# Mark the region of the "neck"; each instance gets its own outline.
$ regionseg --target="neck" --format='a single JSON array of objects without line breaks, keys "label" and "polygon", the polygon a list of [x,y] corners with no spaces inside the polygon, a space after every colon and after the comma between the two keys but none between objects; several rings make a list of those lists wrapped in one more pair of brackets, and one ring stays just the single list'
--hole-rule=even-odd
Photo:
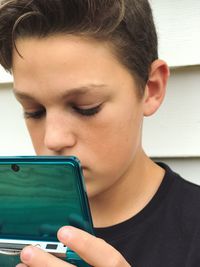
[{"label": "neck", "polygon": [[142,210],[145,207],[155,194],[159,187],[162,181],[164,174],[164,170],[147,157],[143,151],[138,157],[131,165],[127,172],[110,188],[106,191],[95,197],[90,200],[90,205],[93,218],[94,226],[97,227],[107,227],[124,221],[132,217]]}]

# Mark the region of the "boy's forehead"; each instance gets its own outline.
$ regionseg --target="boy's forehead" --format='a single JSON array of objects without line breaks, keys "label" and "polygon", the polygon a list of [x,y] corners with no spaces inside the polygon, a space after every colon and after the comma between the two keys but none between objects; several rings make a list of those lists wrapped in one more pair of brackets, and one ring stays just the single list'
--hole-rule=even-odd
[{"label": "boy's forehead", "polygon": [[[89,95],[92,94],[98,96],[100,92],[106,92],[107,86],[108,85],[102,84],[89,84],[84,86],[75,88],[70,88],[62,92],[61,98],[66,98],[77,97],[85,95]],[[18,97],[16,98],[25,99],[31,99],[32,97],[26,90],[20,89],[19,89],[15,87],[13,90],[15,95]],[[28,87],[27,90],[28,92]]]},{"label": "boy's forehead", "polygon": [[88,39],[82,38],[75,36],[56,35],[45,38],[22,38],[17,41],[16,44],[18,51],[14,50],[13,65],[13,71],[15,90],[19,97],[23,97],[24,92],[33,91],[39,88],[50,91],[60,91],[63,95],[66,90],[69,98],[75,95],[79,96],[89,94],[106,93],[107,89],[114,91],[126,81],[131,80],[131,84],[135,87],[135,81],[133,76],[125,66],[119,62],[110,50],[107,45]]},{"label": "boy's forehead", "polygon": [[[14,52],[18,51],[19,53],[18,47],[26,51],[32,50],[32,51],[37,49],[39,46],[40,50],[43,49],[46,51],[51,48],[58,47],[59,45],[60,49],[67,47],[67,49],[71,48],[76,49],[81,47],[85,48],[83,49],[89,48],[91,49],[92,47],[104,50],[108,50],[109,52],[113,49],[112,48],[111,42],[103,40],[96,39],[96,38],[85,35],[71,34],[62,34],[58,33],[42,37],[33,36],[21,37],[16,39],[15,44]],[[55,53],[59,51],[54,51]]]},{"label": "boy's forehead", "polygon": [[[13,70],[17,61],[19,69],[19,62],[21,66],[28,64],[27,63],[31,66],[38,65],[34,68],[36,68],[41,65],[44,67],[48,67],[55,65],[58,63],[63,65],[68,63],[71,64],[71,69],[74,67],[73,64],[82,64],[86,65],[92,60],[100,62],[111,61],[119,62],[117,58],[113,52],[111,45],[105,42],[99,42],[91,38],[82,37],[69,35],[59,34],[40,38],[36,37],[32,37],[20,38],[16,40],[16,45],[13,51]],[[96,69],[98,66],[96,64]]]},{"label": "boy's forehead", "polygon": [[105,66],[110,73],[115,69],[127,70],[124,65],[120,63],[118,59],[113,52],[111,47],[107,43],[101,42],[88,38],[64,35],[55,35],[43,38],[34,37],[36,38],[29,37],[25,38],[21,38],[16,41],[16,49],[13,50],[13,64],[12,69],[14,74],[20,70],[29,75],[29,68],[31,68],[31,73],[35,72],[43,73],[47,70],[51,70],[53,75],[57,73],[62,73],[66,68],[68,76],[72,72],[78,71],[83,73],[86,72],[90,73],[94,72],[98,72],[98,74],[105,72]]}]

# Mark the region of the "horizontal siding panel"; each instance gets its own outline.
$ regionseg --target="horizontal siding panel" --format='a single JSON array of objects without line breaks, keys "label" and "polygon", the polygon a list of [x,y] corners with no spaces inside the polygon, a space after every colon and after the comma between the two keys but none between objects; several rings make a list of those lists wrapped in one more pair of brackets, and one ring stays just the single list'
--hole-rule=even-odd
[{"label": "horizontal siding panel", "polygon": [[160,57],[167,61],[171,67],[179,66],[196,65],[200,65],[200,49],[199,51],[200,43],[200,0],[181,0],[169,0],[165,1],[159,0],[150,0],[152,5],[157,29],[159,38],[159,51]]},{"label": "horizontal siding panel", "polygon": [[34,154],[29,136],[27,131],[25,125],[20,106],[16,101],[13,95],[9,85],[4,86],[0,85],[0,121],[1,125],[0,136],[0,156],[7,155],[32,155]]},{"label": "horizontal siding panel", "polygon": [[13,82],[13,77],[7,72],[3,69],[1,65],[0,66],[0,84],[5,83],[9,83]]},{"label": "horizontal siding panel", "polygon": [[175,69],[171,71],[171,77],[168,84],[166,98],[159,111],[153,116],[145,118],[144,125],[144,133],[143,142],[147,152],[152,156],[159,157],[196,157],[200,156],[200,86],[200,66],[198,67],[194,67],[179,69]]}]

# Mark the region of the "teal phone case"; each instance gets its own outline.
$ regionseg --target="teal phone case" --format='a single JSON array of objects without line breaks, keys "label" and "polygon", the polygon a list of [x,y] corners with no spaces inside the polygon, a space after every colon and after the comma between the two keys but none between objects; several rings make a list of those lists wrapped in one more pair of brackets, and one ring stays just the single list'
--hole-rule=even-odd
[{"label": "teal phone case", "polygon": [[[74,157],[62,157],[34,156],[28,157],[0,157],[0,239],[18,239],[42,241],[57,241],[57,232],[59,228],[65,225],[71,225],[93,234],[93,226],[83,177],[80,164],[78,159]],[[77,254],[68,249],[66,260],[67,261],[78,266],[90,266],[82,260]],[[7,267],[15,266],[19,257],[0,255],[0,267]]]}]

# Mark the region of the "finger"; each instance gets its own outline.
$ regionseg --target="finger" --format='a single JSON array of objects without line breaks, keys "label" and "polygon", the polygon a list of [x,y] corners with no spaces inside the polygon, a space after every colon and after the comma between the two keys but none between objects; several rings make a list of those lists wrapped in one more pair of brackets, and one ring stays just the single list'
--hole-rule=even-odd
[{"label": "finger", "polygon": [[69,264],[54,256],[36,247],[30,246],[26,246],[22,251],[20,256],[21,260],[25,265],[19,266],[22,267],[26,267],[27,264],[30,267],[39,267],[43,266],[48,267],[71,267],[74,265]]},{"label": "finger", "polygon": [[[83,259],[88,263],[93,266],[98,267],[126,267],[130,266],[126,261],[121,254],[110,245],[103,240],[89,234],[79,229],[70,226],[66,226],[61,228],[58,232],[58,238],[61,242],[74,251]],[[105,261],[106,258],[106,263]]]}]

